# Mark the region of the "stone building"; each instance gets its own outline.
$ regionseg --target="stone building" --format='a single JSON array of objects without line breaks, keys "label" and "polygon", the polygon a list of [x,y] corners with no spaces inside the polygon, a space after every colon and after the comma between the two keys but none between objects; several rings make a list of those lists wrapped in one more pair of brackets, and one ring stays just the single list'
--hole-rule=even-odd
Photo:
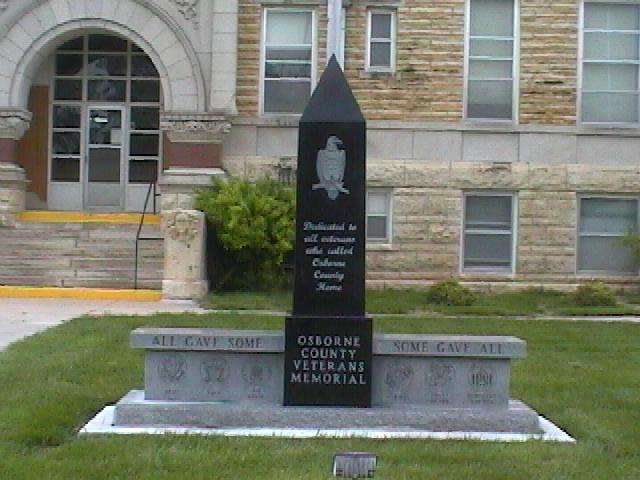
[{"label": "stone building", "polygon": [[[336,52],[368,121],[368,281],[375,286],[421,285],[453,276],[474,285],[569,287],[586,279],[601,278],[620,287],[635,284],[639,266],[620,239],[638,229],[640,132],[638,70],[640,66],[640,2],[629,0],[367,0],[54,0],[7,0],[0,2],[0,217],[5,233],[31,220],[30,236],[38,230],[38,217],[27,212],[141,212],[151,183],[159,179],[164,238],[164,268],[159,268],[166,296],[191,297],[203,293],[201,214],[193,210],[193,187],[208,183],[212,175],[279,176],[295,168],[298,117],[327,61],[327,52]],[[82,273],[76,269],[65,285],[82,285]],[[0,284],[21,281],[19,271],[9,281],[0,275]],[[23,238],[6,234],[0,241]]]}]

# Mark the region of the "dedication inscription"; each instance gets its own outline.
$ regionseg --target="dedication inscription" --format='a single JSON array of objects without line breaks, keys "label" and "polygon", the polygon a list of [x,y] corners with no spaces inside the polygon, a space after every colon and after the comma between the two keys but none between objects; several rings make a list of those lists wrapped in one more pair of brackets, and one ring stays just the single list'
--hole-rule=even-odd
[{"label": "dedication inscription", "polygon": [[300,121],[298,165],[294,308],[292,317],[287,318],[285,348],[285,405],[323,405],[368,407],[371,403],[372,322],[365,316],[365,173],[366,125],[357,103],[337,62],[332,57]]}]

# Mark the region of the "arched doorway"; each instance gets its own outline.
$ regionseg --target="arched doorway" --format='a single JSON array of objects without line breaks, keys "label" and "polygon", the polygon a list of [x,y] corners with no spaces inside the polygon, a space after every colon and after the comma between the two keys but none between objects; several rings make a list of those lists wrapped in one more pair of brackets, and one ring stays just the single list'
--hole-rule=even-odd
[{"label": "arched doorway", "polygon": [[[68,50],[66,54],[111,54],[115,56],[123,53],[132,58],[146,56],[157,70],[157,78],[147,79],[158,83],[160,101],[162,109],[162,119],[169,119],[167,131],[182,127],[185,118],[189,121],[200,118],[206,110],[205,84],[198,55],[188,36],[164,9],[151,2],[140,2],[136,0],[121,0],[98,6],[91,0],[76,0],[71,8],[67,3],[50,0],[30,0],[23,2],[19,15],[5,14],[5,29],[0,37],[0,56],[3,62],[3,74],[0,78],[0,117],[5,128],[0,139],[0,163],[15,165],[17,201],[11,208],[11,215],[24,209],[25,170],[28,184],[27,208],[79,210],[91,207],[117,210],[115,202],[86,200],[83,180],[90,178],[83,170],[84,155],[88,149],[85,142],[87,126],[90,81],[118,81],[110,75],[94,75],[107,78],[80,78],[84,98],[72,97],[74,101],[81,102],[80,126],[74,121],[73,127],[61,126],[56,128],[74,130],[80,133],[80,154],[74,143],[73,153],[55,152],[58,157],[76,158],[78,162],[61,163],[59,172],[56,158],[53,168],[53,102],[73,101],[53,98],[56,77],[66,77],[56,71],[56,58],[62,45],[67,45],[79,37],[102,35],[128,41],[128,51],[89,51],[88,39],[82,50]],[[141,184],[128,181],[137,175],[148,176],[152,162],[121,165],[122,172],[138,169],[123,181],[120,209],[136,211],[136,192],[145,189]],[[128,128],[133,113],[126,104],[122,128]],[[66,183],[56,196],[56,185],[50,190],[53,173],[53,182]],[[157,168],[162,168],[162,144],[159,144]],[[124,78],[128,88],[141,78]],[[155,152],[144,151],[142,157],[156,157]],[[114,157],[106,148],[96,153]],[[80,181],[66,181],[69,175],[80,177]],[[106,84],[105,88],[117,88],[119,84]],[[167,165],[172,155],[167,147]],[[132,140],[125,135],[121,141]]]},{"label": "arched doorway", "polygon": [[47,204],[49,209],[58,210],[137,211],[141,209],[149,184],[156,181],[162,164],[162,145],[159,122],[162,100],[159,73],[152,60],[133,42],[120,36],[104,33],[90,33],[75,37],[60,45],[48,61],[50,74],[49,103],[49,135]]}]

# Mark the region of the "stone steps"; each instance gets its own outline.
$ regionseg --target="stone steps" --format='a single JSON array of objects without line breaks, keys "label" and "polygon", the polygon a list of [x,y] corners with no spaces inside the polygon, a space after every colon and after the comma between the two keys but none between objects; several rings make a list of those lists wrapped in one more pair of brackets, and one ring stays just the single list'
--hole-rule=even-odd
[{"label": "stone steps", "polygon": [[[18,224],[15,228],[0,228],[0,285],[106,288],[134,288],[135,241],[138,225],[130,224],[70,223],[41,223],[30,222]],[[139,242],[138,286],[142,288],[161,289],[164,261],[163,240]],[[144,225],[141,237],[161,237],[160,225]]]}]

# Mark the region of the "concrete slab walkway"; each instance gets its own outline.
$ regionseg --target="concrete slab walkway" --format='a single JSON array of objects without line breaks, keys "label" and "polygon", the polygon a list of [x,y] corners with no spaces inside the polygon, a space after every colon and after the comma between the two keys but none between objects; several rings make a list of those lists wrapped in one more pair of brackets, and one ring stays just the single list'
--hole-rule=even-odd
[{"label": "concrete slab walkway", "polygon": [[38,299],[0,298],[0,350],[4,349],[10,344],[21,339],[80,316],[87,315],[150,315],[158,313],[207,313],[193,302],[166,301],[156,302],[140,302],[58,299]]}]

